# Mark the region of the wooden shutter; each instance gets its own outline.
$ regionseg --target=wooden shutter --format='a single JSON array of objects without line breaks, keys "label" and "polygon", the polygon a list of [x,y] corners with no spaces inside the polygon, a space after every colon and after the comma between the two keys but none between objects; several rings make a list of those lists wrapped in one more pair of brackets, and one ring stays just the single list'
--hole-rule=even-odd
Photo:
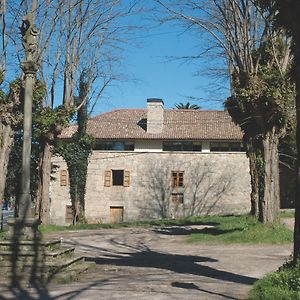
[{"label": "wooden shutter", "polygon": [[67,186],[68,184],[68,174],[67,170],[61,170],[60,173],[60,186]]},{"label": "wooden shutter", "polygon": [[183,182],[184,176],[184,172],[178,172],[178,187],[183,187],[184,185],[184,180]]},{"label": "wooden shutter", "polygon": [[104,186],[106,187],[110,187],[111,185],[112,177],[112,173],[110,169],[109,171],[105,171],[104,180]]},{"label": "wooden shutter", "polygon": [[183,181],[184,177],[184,172],[182,171],[172,171],[171,186],[174,187],[183,187],[184,185]]},{"label": "wooden shutter", "polygon": [[125,169],[124,174],[124,187],[129,187],[130,185],[130,171],[126,171]]}]

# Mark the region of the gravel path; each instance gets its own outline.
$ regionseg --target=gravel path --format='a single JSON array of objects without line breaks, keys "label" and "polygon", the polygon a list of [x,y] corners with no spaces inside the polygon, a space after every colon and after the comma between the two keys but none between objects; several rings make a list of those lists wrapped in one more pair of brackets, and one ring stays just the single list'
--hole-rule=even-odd
[{"label": "gravel path", "polygon": [[[163,299],[247,299],[247,295],[253,283],[265,274],[275,270],[287,260],[291,253],[292,245],[213,245],[191,244],[186,242],[187,234],[199,231],[202,227],[172,227],[161,230],[157,228],[138,228],[104,229],[74,232],[66,232],[48,235],[48,239],[61,238],[66,245],[75,245],[77,253],[85,255],[88,261],[94,262],[95,266],[81,276],[79,282],[64,285],[50,284],[45,290],[32,293],[31,299]],[[0,291],[0,299],[19,299],[17,298],[9,298],[10,292],[3,287]]]}]

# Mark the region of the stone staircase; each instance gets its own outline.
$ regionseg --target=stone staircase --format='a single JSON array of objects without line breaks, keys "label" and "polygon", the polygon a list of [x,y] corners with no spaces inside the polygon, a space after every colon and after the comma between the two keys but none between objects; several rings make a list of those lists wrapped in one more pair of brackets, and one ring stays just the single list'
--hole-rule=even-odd
[{"label": "stone staircase", "polygon": [[84,257],[78,256],[74,253],[75,249],[74,247],[65,247],[60,240],[44,241],[39,240],[35,241],[25,240],[27,241],[2,240],[4,241],[0,241],[0,265],[2,276],[6,276],[6,279],[14,278],[21,282],[31,282],[36,279],[41,280],[45,283],[52,281],[59,282],[68,282],[78,279],[79,274],[87,270],[92,264],[84,261]]}]

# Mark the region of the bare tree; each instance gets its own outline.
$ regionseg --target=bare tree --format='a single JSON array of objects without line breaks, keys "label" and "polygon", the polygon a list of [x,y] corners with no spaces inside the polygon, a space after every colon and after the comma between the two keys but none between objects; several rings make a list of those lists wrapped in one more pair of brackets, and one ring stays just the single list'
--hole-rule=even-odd
[{"label": "bare tree", "polygon": [[279,218],[279,198],[278,141],[286,121],[289,112],[286,105],[286,98],[293,98],[293,87],[287,77],[291,59],[290,40],[283,31],[277,30],[273,23],[274,16],[276,11],[272,5],[262,10],[253,0],[218,0],[197,2],[193,1],[168,1],[158,0],[156,1],[164,10],[166,16],[162,21],[178,22],[191,32],[200,34],[200,38],[205,37],[208,48],[204,53],[213,53],[218,59],[222,59],[227,68],[231,89],[231,96],[226,102],[226,107],[235,122],[240,126],[244,133],[244,139],[247,145],[250,167],[252,190],[251,196],[252,212],[261,221],[265,223],[273,223]]},{"label": "bare tree", "polygon": [[[155,164],[148,167],[145,173],[147,176],[143,179],[142,188],[145,190],[143,203],[139,198],[138,204],[141,211],[140,218],[151,218],[155,217],[166,218],[171,218],[186,217],[198,215],[206,215],[220,211],[218,207],[221,200],[226,198],[228,192],[231,191],[236,176],[229,170],[221,172],[214,163],[205,163],[195,162],[191,163],[185,162],[179,165],[170,159],[167,163],[160,165]],[[172,186],[172,173],[175,169],[184,171],[184,176],[183,185],[178,187]]]},{"label": "bare tree", "polygon": [[[139,11],[136,1],[107,0],[69,1],[57,1],[45,0],[39,2],[35,10],[36,16],[36,24],[39,29],[38,43],[39,47],[36,51],[36,59],[39,65],[38,80],[44,82],[47,88],[47,94],[44,100],[44,108],[41,114],[44,118],[44,132],[41,138],[40,175],[40,183],[38,191],[38,204],[36,213],[47,224],[49,220],[49,184],[51,167],[50,162],[54,140],[60,132],[66,120],[70,115],[70,111],[74,111],[74,98],[78,92],[79,77],[83,69],[89,69],[89,90],[84,100],[77,106],[76,110],[89,101],[92,108],[101,97],[104,90],[114,81],[118,79],[116,67],[122,59],[121,54],[122,46],[133,29],[128,18]],[[24,53],[19,41],[19,22],[28,10],[28,1],[1,1],[1,8],[2,74],[7,77],[5,83],[20,74],[19,66],[24,57]],[[2,202],[9,153],[12,143],[16,122],[21,113],[16,114],[19,103],[18,95],[13,91],[9,94],[14,101],[0,101],[0,135],[1,139],[0,172],[0,198]],[[65,108],[60,110],[54,108],[62,104]],[[51,113],[57,116],[50,117]]]},{"label": "bare tree", "polygon": [[[126,42],[126,37],[133,27],[125,23],[124,19],[138,12],[135,8],[135,0],[131,3],[117,0],[113,1],[80,1],[59,2],[54,9],[54,14],[47,17],[55,20],[50,31],[43,35],[45,48],[41,47],[40,59],[44,61],[42,76],[50,78],[46,82],[51,82],[50,91],[50,102],[52,107],[57,100],[57,94],[62,94],[62,99],[58,102],[64,105],[68,113],[68,109],[77,106],[75,110],[79,110],[82,106],[89,104],[93,107],[104,91],[117,77],[114,67],[121,58],[119,54],[122,43]],[[51,168],[52,144],[61,129],[60,127],[51,128],[52,132],[46,132],[44,141],[44,145],[40,161],[40,183],[38,193],[36,213],[45,223],[49,223],[49,184]],[[80,80],[80,75],[88,69],[87,89],[84,97],[79,104],[74,102]],[[50,45],[54,38],[57,42],[56,46]],[[63,91],[58,91],[62,85]],[[57,75],[63,74],[62,79]],[[90,96],[94,97],[93,103]],[[50,26],[44,26],[45,30]],[[49,51],[48,56],[45,50]]]}]

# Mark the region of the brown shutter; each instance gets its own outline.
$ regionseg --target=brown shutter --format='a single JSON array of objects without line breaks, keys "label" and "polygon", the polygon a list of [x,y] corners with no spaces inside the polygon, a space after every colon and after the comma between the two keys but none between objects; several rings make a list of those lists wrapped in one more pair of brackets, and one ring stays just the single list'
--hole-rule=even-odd
[{"label": "brown shutter", "polygon": [[60,186],[67,186],[68,184],[68,174],[67,170],[61,170],[60,173]]},{"label": "brown shutter", "polygon": [[176,187],[176,180],[177,176],[176,172],[172,172],[171,175],[171,187]]},{"label": "brown shutter", "polygon": [[124,174],[124,187],[129,187],[130,185],[130,171],[126,171],[125,169]]},{"label": "brown shutter", "polygon": [[111,180],[112,174],[110,173],[112,173],[110,169],[109,171],[105,171],[104,186],[106,187],[110,187],[111,185]]}]

